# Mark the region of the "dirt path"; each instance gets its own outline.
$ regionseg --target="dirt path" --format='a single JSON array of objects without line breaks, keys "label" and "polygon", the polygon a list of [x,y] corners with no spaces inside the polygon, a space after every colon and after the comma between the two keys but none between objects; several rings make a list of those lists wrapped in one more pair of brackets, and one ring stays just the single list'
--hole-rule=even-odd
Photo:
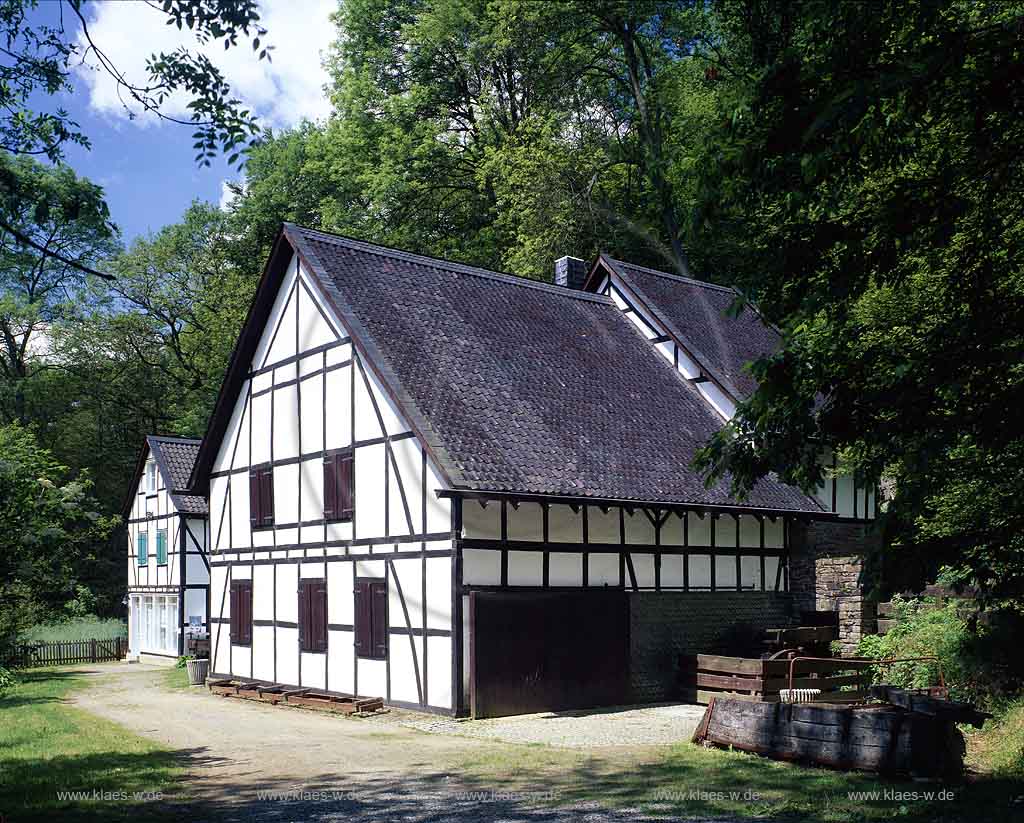
[{"label": "dirt path", "polygon": [[[449,735],[425,733],[400,725],[409,715],[396,712],[364,719],[348,718],[212,696],[203,689],[171,690],[162,685],[166,671],[157,666],[116,664],[95,669],[96,685],[77,694],[72,701],[80,708],[115,721],[182,754],[189,774],[180,799],[187,803],[189,817],[198,820],[390,820],[472,823],[487,820],[562,821],[585,820],[600,823],[639,818],[588,807],[552,807],[543,773],[552,769],[585,771],[594,764],[585,754]],[[489,764],[488,772],[501,771],[506,763],[509,777],[528,772],[536,782],[501,783],[498,789],[474,776],[465,764]],[[619,752],[617,758],[632,758],[629,752]],[[285,796],[266,798],[268,792]]]}]

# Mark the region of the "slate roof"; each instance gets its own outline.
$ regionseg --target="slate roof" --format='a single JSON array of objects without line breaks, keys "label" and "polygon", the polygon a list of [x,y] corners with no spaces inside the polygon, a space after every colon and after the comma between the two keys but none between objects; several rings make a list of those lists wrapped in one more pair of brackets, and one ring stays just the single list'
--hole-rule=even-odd
[{"label": "slate roof", "polygon": [[177,492],[188,490],[190,476],[201,445],[201,440],[150,435],[146,439],[150,450],[160,470],[173,501],[178,510],[184,513],[201,514],[208,514],[208,504],[204,496],[189,494],[181,494]]},{"label": "slate roof", "polygon": [[616,260],[602,255],[601,260],[620,276],[645,306],[694,357],[737,401],[748,397],[757,389],[757,383],[744,367],[748,363],[775,351],[780,341],[780,334],[765,322],[755,310],[747,304],[736,318],[726,316],[726,312],[738,295],[733,289],[683,277]]},{"label": "slate roof", "polygon": [[797,490],[770,479],[760,482],[743,504],[731,499],[725,481],[709,490],[689,466],[695,452],[722,423],[697,392],[657,353],[609,299],[285,224],[284,234],[316,278],[344,325],[455,488],[670,503],[686,503],[821,512],[817,503]]}]

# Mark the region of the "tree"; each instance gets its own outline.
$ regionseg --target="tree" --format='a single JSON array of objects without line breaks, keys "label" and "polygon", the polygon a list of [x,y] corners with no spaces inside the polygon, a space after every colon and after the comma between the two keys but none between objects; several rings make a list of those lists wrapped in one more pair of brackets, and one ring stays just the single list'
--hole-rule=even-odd
[{"label": "tree", "polygon": [[404,0],[353,0],[342,5],[336,17],[340,34],[330,61],[334,112],[328,123],[270,137],[250,154],[245,181],[233,203],[243,234],[264,251],[282,217],[375,241],[541,278],[550,278],[553,259],[567,253],[589,257],[602,248],[636,260],[687,271],[687,242],[695,193],[694,157],[716,111],[712,99],[723,85],[705,81],[703,63],[694,58],[694,42],[709,20],[702,4],[687,2],[541,4],[522,0],[449,0],[428,4]]},{"label": "tree", "polygon": [[[234,163],[252,143],[259,130],[255,116],[234,97],[222,73],[206,55],[183,48],[149,57],[146,80],[127,77],[92,37],[82,0],[60,0],[59,25],[31,24],[27,14],[39,6],[38,0],[0,0],[0,36],[6,45],[0,52],[0,150],[9,155],[43,156],[52,163],[61,163],[67,143],[89,147],[89,138],[60,106],[40,111],[33,110],[40,100],[49,102],[58,92],[73,93],[72,72],[79,62],[89,62],[114,80],[126,110],[132,118],[144,112],[165,120],[191,126],[197,163],[207,166],[219,150],[229,154],[229,163]],[[260,45],[267,31],[260,26],[256,0],[165,0],[160,4],[151,1],[155,23],[161,21],[191,30],[200,43],[223,42],[225,49],[237,45],[240,36],[252,37],[252,47],[260,60],[269,58],[270,46]],[[0,230],[26,248],[48,257],[61,258],[61,252],[40,247],[34,239],[0,216]],[[190,118],[184,121],[162,112],[162,104],[178,90],[189,95]],[[25,197],[31,205],[32,196],[6,173],[0,174],[0,194],[7,202]],[[68,32],[64,26],[64,10],[78,23],[78,32]],[[104,277],[108,275],[71,260],[71,266]],[[97,190],[95,206],[102,206],[102,193]]]},{"label": "tree", "polygon": [[14,228],[18,236],[30,240],[31,247],[8,232],[0,232],[0,412],[0,421],[26,423],[30,416],[26,403],[26,383],[54,364],[49,332],[85,284],[84,271],[117,247],[100,188],[64,166],[47,166],[28,157],[10,159],[0,155],[0,222]]},{"label": "tree", "polygon": [[35,623],[61,614],[64,605],[78,596],[78,585],[88,579],[96,558],[95,547],[102,544],[114,526],[114,518],[101,517],[96,502],[89,496],[90,484],[87,475],[69,480],[67,467],[60,465],[48,451],[38,446],[30,430],[16,424],[0,425],[0,598],[5,606],[0,611],[0,655],[14,643],[19,632]]},{"label": "tree", "polygon": [[736,55],[748,57],[754,83],[721,111],[723,126],[708,144],[702,174],[704,214],[734,253],[729,265],[747,293],[783,331],[785,347],[753,368],[762,386],[700,458],[713,478],[729,471],[740,493],[770,470],[810,488],[822,475],[816,456],[824,445],[838,451],[842,467],[870,481],[886,476],[894,491],[884,519],[888,548],[882,558],[894,588],[944,569],[948,580],[978,587],[988,598],[1017,597],[1024,588],[1024,443],[1014,419],[1024,397],[1024,377],[1019,362],[1024,343],[1024,217],[1021,199],[1024,77],[1019,69],[1021,3],[885,3],[868,15],[855,5],[808,2],[796,4],[753,1],[722,5],[733,37],[724,46],[725,64]]}]

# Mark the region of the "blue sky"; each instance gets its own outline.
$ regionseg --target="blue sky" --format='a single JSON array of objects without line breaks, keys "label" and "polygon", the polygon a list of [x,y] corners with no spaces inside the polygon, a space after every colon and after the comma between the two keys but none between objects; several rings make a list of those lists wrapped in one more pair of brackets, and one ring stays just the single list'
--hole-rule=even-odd
[{"label": "blue sky", "polygon": [[[218,157],[208,169],[195,165],[190,127],[163,122],[145,114],[132,121],[118,99],[114,82],[104,74],[90,69],[88,60],[75,71],[75,93],[37,101],[51,110],[62,105],[92,141],[91,151],[69,146],[66,161],[78,173],[104,186],[113,221],[119,226],[126,241],[177,220],[194,198],[220,203],[224,180],[238,180],[243,174]],[[304,118],[323,119],[329,109],[322,87],[328,81],[319,61],[335,35],[327,15],[336,8],[337,0],[262,0],[261,5],[262,24],[268,29],[267,41],[274,47],[272,63],[259,62],[247,44],[227,51],[215,44],[208,52],[227,77],[237,95],[256,112],[263,124],[278,129],[294,126]],[[164,24],[164,15],[140,2],[106,2],[87,3],[85,10],[92,38],[127,77],[145,81],[145,59],[155,51],[169,51],[182,44],[193,49],[198,47],[193,37]],[[44,1],[32,16],[33,22],[57,23],[60,4]],[[181,97],[168,100],[167,113],[182,116],[186,99]],[[63,21],[67,30],[79,36],[77,23],[65,8]]]}]

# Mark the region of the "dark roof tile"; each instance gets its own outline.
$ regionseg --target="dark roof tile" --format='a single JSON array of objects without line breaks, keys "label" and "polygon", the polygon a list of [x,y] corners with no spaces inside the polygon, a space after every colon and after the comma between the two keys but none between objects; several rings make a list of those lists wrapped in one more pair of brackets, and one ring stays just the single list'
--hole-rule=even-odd
[{"label": "dark roof tile", "polygon": [[[697,392],[662,359],[607,298],[372,245],[287,224],[284,231],[317,278],[356,342],[360,344],[457,488],[675,503],[735,505],[725,481],[709,489],[689,466],[696,451],[722,424]],[[759,508],[814,511],[820,507],[797,490],[769,479],[760,482],[744,504]]]},{"label": "dark roof tile", "polygon": [[147,442],[164,478],[165,483],[178,510],[185,513],[204,514],[208,513],[208,505],[206,499],[201,496],[175,493],[188,490],[189,479],[201,445],[201,440],[155,436],[147,436]]},{"label": "dark roof tile", "polygon": [[744,366],[750,362],[775,351],[781,341],[778,332],[766,323],[754,309],[747,304],[736,318],[725,314],[738,296],[733,289],[662,272],[609,258],[603,257],[657,318],[663,321],[673,335],[739,400],[749,397],[757,388],[757,383]]}]

